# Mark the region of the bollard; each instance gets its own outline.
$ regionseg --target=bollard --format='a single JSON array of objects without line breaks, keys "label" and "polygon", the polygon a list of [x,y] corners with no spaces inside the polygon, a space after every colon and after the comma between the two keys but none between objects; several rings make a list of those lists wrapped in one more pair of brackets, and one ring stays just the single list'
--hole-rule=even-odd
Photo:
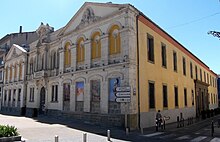
[{"label": "bollard", "polygon": [[87,140],[87,133],[83,133],[83,142],[86,142]]},{"label": "bollard", "polygon": [[144,134],[144,130],[141,126],[141,134]]},{"label": "bollard", "polygon": [[55,142],[59,142],[59,136],[57,135],[55,135]]},{"label": "bollard", "polygon": [[177,128],[181,127],[180,126],[180,123],[179,116],[177,116]]},{"label": "bollard", "polygon": [[110,130],[107,130],[107,140],[110,141],[111,141],[110,138]]},{"label": "bollard", "polygon": [[212,119],[211,126],[211,134],[213,138],[214,130],[214,123]]},{"label": "bollard", "polygon": [[156,131],[158,131],[158,122],[156,118]]},{"label": "bollard", "polygon": [[163,128],[165,131],[165,118],[163,124]]},{"label": "bollard", "polygon": [[126,135],[130,134],[129,133],[129,128],[126,128]]}]

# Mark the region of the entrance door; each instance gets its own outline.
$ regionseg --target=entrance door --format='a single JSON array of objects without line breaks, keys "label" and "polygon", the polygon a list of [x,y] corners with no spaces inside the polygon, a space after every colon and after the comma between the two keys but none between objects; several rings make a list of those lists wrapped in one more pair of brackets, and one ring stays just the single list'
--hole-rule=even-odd
[{"label": "entrance door", "polygon": [[46,88],[42,87],[40,93],[40,101],[39,114],[43,114],[45,110],[45,89]]},{"label": "entrance door", "polygon": [[63,110],[65,111],[69,111],[70,109],[70,84],[66,83],[64,83],[63,86]]}]

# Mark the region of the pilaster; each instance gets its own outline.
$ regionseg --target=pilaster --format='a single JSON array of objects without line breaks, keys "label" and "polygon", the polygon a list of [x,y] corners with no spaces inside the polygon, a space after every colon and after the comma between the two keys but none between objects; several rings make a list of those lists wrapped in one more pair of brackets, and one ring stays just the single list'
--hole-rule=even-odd
[{"label": "pilaster", "polygon": [[108,55],[109,49],[108,51],[109,42],[108,38],[109,38],[108,34],[104,35],[102,35],[101,38],[101,55],[102,65],[105,64],[103,65],[108,65]]},{"label": "pilaster", "polygon": [[85,49],[85,66],[88,68],[92,67],[91,66],[91,40],[87,40],[85,43],[85,47],[84,45]]}]

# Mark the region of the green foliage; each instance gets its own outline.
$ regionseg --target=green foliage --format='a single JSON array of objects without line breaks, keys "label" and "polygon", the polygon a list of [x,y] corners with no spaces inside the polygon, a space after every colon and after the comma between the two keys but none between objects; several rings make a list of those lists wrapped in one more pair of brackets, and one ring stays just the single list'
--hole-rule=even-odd
[{"label": "green foliage", "polygon": [[16,127],[7,125],[8,126],[2,125],[0,125],[0,137],[6,137],[17,136],[20,134],[17,132],[17,128]]}]

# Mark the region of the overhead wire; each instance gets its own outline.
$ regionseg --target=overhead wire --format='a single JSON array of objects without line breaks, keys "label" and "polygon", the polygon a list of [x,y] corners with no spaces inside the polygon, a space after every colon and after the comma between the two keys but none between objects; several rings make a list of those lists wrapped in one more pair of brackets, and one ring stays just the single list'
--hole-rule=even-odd
[{"label": "overhead wire", "polygon": [[214,16],[220,14],[220,12],[216,12],[216,13],[210,15],[200,18],[194,20],[184,23],[172,26],[167,28],[168,29],[176,28],[179,27],[191,24],[192,23],[193,23],[206,19]]}]

